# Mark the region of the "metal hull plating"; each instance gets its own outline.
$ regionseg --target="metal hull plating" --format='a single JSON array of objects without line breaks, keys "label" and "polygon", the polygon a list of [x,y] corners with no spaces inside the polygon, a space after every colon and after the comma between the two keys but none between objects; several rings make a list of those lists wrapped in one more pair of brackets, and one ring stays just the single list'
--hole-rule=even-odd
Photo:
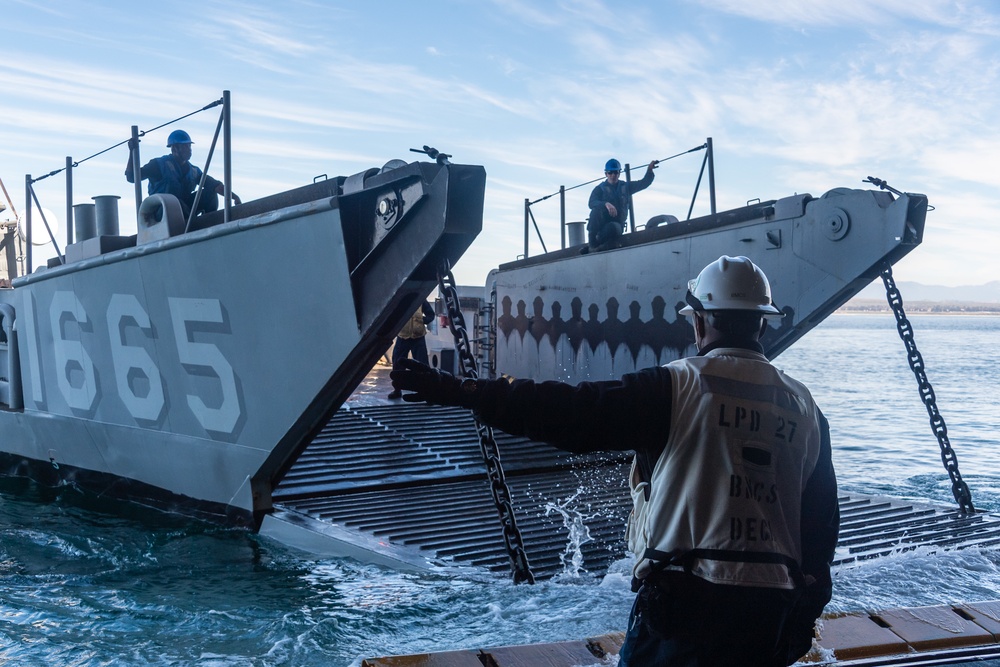
[{"label": "metal hull plating", "polygon": [[[322,422],[338,407],[388,345],[404,319],[434,286],[434,268],[442,257],[455,261],[480,230],[485,173],[478,167],[410,165],[355,193],[288,206],[217,226],[82,260],[20,278],[0,298],[14,308],[23,410],[0,410],[1,449],[16,474],[48,470],[50,481],[88,481],[96,490],[168,506],[186,502],[210,513],[225,513],[244,523],[270,509],[270,491]],[[376,219],[366,235],[356,212],[373,212],[384,197],[396,197],[402,210],[392,220]],[[471,201],[448,201],[449,171],[460,187]],[[464,219],[449,217],[450,208]]]},{"label": "metal hull plating", "polygon": [[496,356],[494,372],[520,378],[553,379],[570,382],[614,378],[641,368],[662,364],[694,352],[693,329],[678,312],[683,305],[689,279],[722,254],[748,256],[769,275],[775,303],[787,313],[778,329],[770,328],[764,339],[766,352],[773,358],[878,276],[883,262],[895,262],[920,243],[928,201],[923,195],[904,195],[896,199],[886,192],[836,189],[817,199],[803,194],[703,218],[626,235],[620,249],[581,255],[578,247],[507,264],[490,274],[486,293],[496,292]]}]

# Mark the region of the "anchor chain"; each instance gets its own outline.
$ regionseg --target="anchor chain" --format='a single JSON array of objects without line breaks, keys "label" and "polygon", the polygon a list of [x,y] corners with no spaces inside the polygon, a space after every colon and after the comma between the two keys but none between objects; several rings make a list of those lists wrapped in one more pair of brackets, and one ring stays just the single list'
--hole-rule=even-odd
[{"label": "anchor chain", "polygon": [[957,456],[950,443],[945,422],[938,410],[934,391],[925,373],[923,359],[915,344],[912,325],[906,317],[901,296],[893,278],[891,266],[886,262],[880,274],[885,286],[888,303],[896,319],[898,332],[906,348],[909,365],[917,380],[921,399],[927,409],[931,426],[940,446],[942,462],[951,479],[953,495],[963,513],[970,514],[975,512],[969,487],[962,478],[959,470]]},{"label": "anchor chain", "polygon": [[[500,520],[503,538],[509,559],[515,583],[535,583],[523,544],[523,539],[517,526],[509,488],[506,482],[500,458],[499,449],[491,427],[480,422],[479,418],[474,418],[480,446],[490,484],[490,489]],[[460,306],[456,283],[447,258],[438,270],[438,284],[448,312],[449,327],[454,337],[461,375],[467,378],[478,379],[478,372]]]}]

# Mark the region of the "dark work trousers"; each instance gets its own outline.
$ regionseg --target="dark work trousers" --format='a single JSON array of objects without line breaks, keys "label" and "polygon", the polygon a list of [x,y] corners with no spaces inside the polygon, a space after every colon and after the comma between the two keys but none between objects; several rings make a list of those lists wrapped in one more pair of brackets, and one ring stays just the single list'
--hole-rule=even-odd
[{"label": "dark work trousers", "polygon": [[[197,214],[201,214],[215,211],[219,209],[220,198],[217,192],[206,189],[202,191]],[[185,219],[190,215],[191,207],[193,205],[196,195],[192,193],[183,199],[179,199]]]},{"label": "dark work trousers", "polygon": [[415,360],[425,364],[429,364],[426,342],[424,336],[408,339],[404,339],[397,336],[394,344],[392,356],[392,365],[393,369],[399,368],[399,364],[408,357],[408,353]]},{"label": "dark work trousers", "polygon": [[616,247],[618,239],[622,236],[625,223],[612,219],[604,204],[591,210],[587,225],[589,246],[593,250],[601,250]]},{"label": "dark work trousers", "polygon": [[795,599],[794,591],[712,584],[694,576],[678,573],[662,579],[659,585],[643,584],[633,606],[624,643],[620,652],[619,667],[784,667],[795,660],[787,658],[788,648],[782,636],[786,616]]}]

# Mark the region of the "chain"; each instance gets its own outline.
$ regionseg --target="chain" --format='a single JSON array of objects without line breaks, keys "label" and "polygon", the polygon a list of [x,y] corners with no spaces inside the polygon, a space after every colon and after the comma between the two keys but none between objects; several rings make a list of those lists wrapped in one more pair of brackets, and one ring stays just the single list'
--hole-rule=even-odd
[{"label": "chain", "polygon": [[895,317],[899,334],[905,345],[909,364],[917,380],[921,399],[925,405],[929,416],[932,429],[939,443],[942,461],[951,479],[953,495],[963,513],[971,514],[975,512],[969,487],[963,480],[959,471],[956,453],[950,445],[945,422],[938,410],[934,391],[925,373],[923,359],[915,344],[912,325],[906,317],[901,296],[893,279],[891,265],[886,263],[881,274],[885,286],[888,303]]},{"label": "chain", "polygon": [[[501,522],[503,539],[509,557],[515,583],[535,583],[523,544],[523,539],[517,527],[509,488],[506,482],[500,459],[499,448],[493,434],[492,428],[475,419],[476,429],[490,484],[491,493]],[[448,312],[449,328],[453,334],[462,377],[475,379],[479,377],[464,321],[454,277],[450,269],[450,263],[444,259],[438,273],[438,284]]]}]

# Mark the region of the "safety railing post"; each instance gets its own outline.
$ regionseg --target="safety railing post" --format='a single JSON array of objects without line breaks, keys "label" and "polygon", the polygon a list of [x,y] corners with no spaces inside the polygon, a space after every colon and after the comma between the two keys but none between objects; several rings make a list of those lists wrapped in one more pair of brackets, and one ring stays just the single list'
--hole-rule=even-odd
[{"label": "safety railing post", "polygon": [[130,157],[132,165],[132,171],[134,175],[134,190],[135,204],[137,219],[142,200],[141,173],[139,147],[139,130],[137,125],[131,125],[131,139],[130,146],[135,146],[130,151]]},{"label": "safety railing post", "polygon": [[73,211],[72,207],[73,195],[72,172],[73,167],[72,158],[67,155],[65,168],[66,174],[66,233],[67,245],[73,244]]},{"label": "safety railing post", "polygon": [[31,200],[32,188],[32,179],[30,174],[26,174],[25,179],[25,231],[26,247],[25,251],[26,271],[26,275],[30,275],[33,269],[32,260],[32,236],[31,232],[32,222],[32,204]]},{"label": "safety railing post", "polygon": [[231,168],[231,113],[230,90],[223,90],[223,115],[224,119],[223,130],[224,149],[223,147],[224,161],[224,222],[229,222],[231,214],[231,199],[232,191]]},{"label": "safety railing post", "polygon": [[[635,220],[633,200],[632,199],[631,194],[628,195],[628,209],[630,230],[631,234],[635,232]],[[627,191],[630,191],[631,173],[630,164],[626,163],[624,168],[625,178],[627,186]]]},{"label": "safety railing post", "polygon": [[708,137],[706,142],[707,148],[708,172],[710,196],[710,204],[711,212],[713,215],[717,213],[716,204],[716,195],[714,173],[714,159],[712,138]]},{"label": "safety railing post", "polygon": [[526,259],[529,255],[529,228],[530,206],[530,202],[528,198],[525,198],[524,211],[524,256]]},{"label": "safety railing post", "polygon": [[561,246],[564,250],[567,246],[567,234],[566,219],[565,196],[565,186],[561,185],[559,190],[560,198],[560,217],[561,239]]}]

